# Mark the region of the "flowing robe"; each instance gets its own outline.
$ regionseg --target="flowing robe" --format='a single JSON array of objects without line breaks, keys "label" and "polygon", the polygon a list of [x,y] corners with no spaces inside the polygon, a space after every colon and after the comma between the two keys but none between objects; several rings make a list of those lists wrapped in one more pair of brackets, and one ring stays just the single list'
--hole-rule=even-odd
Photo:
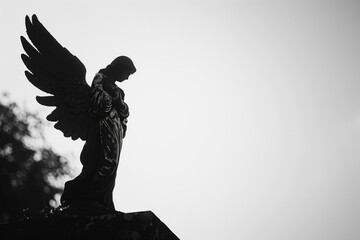
[{"label": "flowing robe", "polygon": [[115,210],[113,202],[112,193],[114,188],[116,175],[123,139],[125,135],[127,118],[129,114],[128,106],[123,102],[124,98],[124,92],[114,84],[112,88],[103,83],[106,79],[106,75],[99,73],[95,77],[92,84],[93,92],[89,113],[93,121],[88,133],[89,134],[81,154],[80,159],[83,166],[82,172],[73,180],[66,182],[64,192],[61,198],[62,205],[77,209],[86,209],[86,211],[93,211],[102,213]]}]

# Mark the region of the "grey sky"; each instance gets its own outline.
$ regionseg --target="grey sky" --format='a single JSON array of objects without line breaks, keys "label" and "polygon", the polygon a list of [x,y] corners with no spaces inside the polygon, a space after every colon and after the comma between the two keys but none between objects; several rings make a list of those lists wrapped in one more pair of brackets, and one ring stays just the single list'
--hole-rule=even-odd
[{"label": "grey sky", "polygon": [[[360,1],[157,1],[27,1],[13,0],[3,2],[0,12],[1,47],[0,64],[2,71],[1,89],[9,92],[13,99],[44,116],[51,111],[35,103],[34,96],[42,94],[26,80],[23,74],[25,68],[20,60],[21,46],[19,36],[25,35],[24,16],[35,13],[53,35],[86,65],[89,84],[95,73],[119,55],[126,55],[132,58],[138,70],[128,81],[122,84],[131,113],[118,171],[117,185],[114,194],[117,209],[124,212],[151,210],[171,228],[181,239],[190,239],[315,240],[360,239],[360,95]],[[50,128],[47,135],[51,145],[62,154],[74,153],[75,168],[80,169],[78,155],[84,143],[65,139],[59,131]]]}]

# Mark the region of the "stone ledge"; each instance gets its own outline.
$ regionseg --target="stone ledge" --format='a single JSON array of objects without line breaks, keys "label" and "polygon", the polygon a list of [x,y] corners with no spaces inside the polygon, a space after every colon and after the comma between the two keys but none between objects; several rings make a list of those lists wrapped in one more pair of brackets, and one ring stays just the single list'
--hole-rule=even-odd
[{"label": "stone ledge", "polygon": [[109,214],[94,216],[88,216],[68,214],[61,212],[49,212],[40,214],[36,216],[24,217],[12,223],[0,225],[0,233],[1,239],[78,239],[97,239],[101,240],[106,239],[129,240],[179,240],[179,239],[155,214],[150,211],[127,213],[118,212]]}]

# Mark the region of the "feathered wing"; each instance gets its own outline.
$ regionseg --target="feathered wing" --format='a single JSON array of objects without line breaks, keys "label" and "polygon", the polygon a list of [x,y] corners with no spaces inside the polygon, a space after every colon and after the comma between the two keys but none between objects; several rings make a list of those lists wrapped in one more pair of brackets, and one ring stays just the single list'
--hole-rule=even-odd
[{"label": "feathered wing", "polygon": [[65,137],[70,137],[74,140],[80,138],[86,141],[89,129],[93,123],[91,118],[88,114],[88,112],[92,94],[92,90],[85,80],[86,68],[78,58],[70,53],[67,49],[61,46],[39,21],[34,14],[31,21],[26,15],[26,26],[27,34],[33,45],[33,46],[23,37],[20,38],[24,49],[27,55],[23,54],[21,56],[24,63],[29,71],[25,71],[25,75],[32,84],[41,90],[52,95],[41,97],[37,96],[36,99],[41,105],[57,107],[47,116],[47,120],[56,122],[55,127],[63,132]]}]

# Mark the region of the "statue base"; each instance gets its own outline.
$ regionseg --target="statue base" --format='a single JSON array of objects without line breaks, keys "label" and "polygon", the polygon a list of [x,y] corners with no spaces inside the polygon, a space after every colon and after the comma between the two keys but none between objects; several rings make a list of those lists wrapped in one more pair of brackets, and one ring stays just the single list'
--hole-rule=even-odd
[{"label": "statue base", "polygon": [[60,211],[56,211],[52,210],[48,211],[43,211],[35,216],[23,216],[13,223],[4,224],[0,225],[0,233],[1,239],[91,239],[106,239],[129,240],[179,240],[179,239],[156,215],[149,211],[130,213],[115,212],[110,214],[89,216],[90,215],[80,215],[70,214]]}]

